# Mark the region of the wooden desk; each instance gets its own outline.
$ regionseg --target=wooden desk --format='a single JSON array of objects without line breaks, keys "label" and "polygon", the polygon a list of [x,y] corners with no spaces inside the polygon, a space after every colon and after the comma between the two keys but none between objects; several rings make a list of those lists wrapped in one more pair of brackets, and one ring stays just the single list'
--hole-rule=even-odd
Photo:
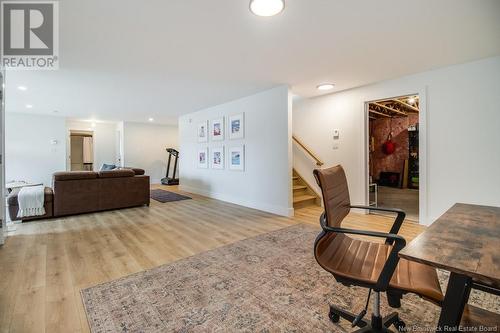
[{"label": "wooden desk", "polygon": [[499,250],[500,228],[500,207],[494,207],[465,204],[456,204],[399,253],[402,258],[422,263],[451,272],[438,324],[438,330],[445,330],[454,327],[458,327],[472,287],[476,283],[499,290],[500,286],[500,255]]}]

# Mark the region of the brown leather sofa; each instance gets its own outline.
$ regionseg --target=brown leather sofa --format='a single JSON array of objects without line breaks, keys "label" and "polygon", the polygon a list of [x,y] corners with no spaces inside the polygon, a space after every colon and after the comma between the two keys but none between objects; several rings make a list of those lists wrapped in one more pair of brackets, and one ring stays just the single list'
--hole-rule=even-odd
[{"label": "brown leather sofa", "polygon": [[[53,191],[49,188],[45,188],[45,209],[47,213],[43,216],[23,219],[23,221],[101,211],[145,205],[150,205],[150,185],[149,176],[144,175],[144,169],[118,169],[116,170],[94,172],[88,171],[66,172],[56,172],[53,176]],[[17,215],[18,210],[17,197],[18,191],[8,196],[10,220],[18,220]]]}]

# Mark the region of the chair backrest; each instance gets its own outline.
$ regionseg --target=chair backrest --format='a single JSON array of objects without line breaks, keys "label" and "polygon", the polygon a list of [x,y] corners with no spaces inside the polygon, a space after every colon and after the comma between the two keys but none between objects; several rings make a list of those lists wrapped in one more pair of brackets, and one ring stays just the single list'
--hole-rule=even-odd
[{"label": "chair backrest", "polygon": [[333,227],[340,227],[342,220],[350,213],[350,199],[347,180],[343,167],[339,165],[326,169],[318,169],[314,170],[314,175],[318,184],[322,191],[323,199],[327,222],[327,225]]}]

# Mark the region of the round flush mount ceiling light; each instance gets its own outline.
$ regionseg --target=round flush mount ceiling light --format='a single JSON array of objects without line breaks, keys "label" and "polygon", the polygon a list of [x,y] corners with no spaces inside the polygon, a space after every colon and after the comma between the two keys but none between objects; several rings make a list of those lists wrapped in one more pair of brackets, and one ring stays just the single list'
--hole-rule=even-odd
[{"label": "round flush mount ceiling light", "polygon": [[280,13],[284,10],[285,5],[284,0],[250,0],[250,11],[254,14],[258,16],[268,17],[276,15]]},{"label": "round flush mount ceiling light", "polygon": [[27,87],[25,86],[18,86],[18,90],[22,91],[26,91],[27,89]]},{"label": "round flush mount ceiling light", "polygon": [[147,120],[150,122],[153,122],[154,120],[155,119],[151,117]]},{"label": "round flush mount ceiling light", "polygon": [[33,108],[33,105],[29,104],[26,104],[25,107],[29,109]]},{"label": "round flush mount ceiling light", "polygon": [[331,83],[324,83],[319,85],[318,84],[317,89],[321,91],[325,91],[333,89],[335,85]]}]

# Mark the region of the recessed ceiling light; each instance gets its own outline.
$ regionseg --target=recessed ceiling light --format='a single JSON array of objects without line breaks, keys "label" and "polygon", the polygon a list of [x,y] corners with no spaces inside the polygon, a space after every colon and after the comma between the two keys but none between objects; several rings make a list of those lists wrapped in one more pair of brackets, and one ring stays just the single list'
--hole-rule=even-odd
[{"label": "recessed ceiling light", "polygon": [[154,118],[149,118],[148,120],[149,122],[153,122],[154,120]]},{"label": "recessed ceiling light", "polygon": [[33,108],[33,105],[29,104],[26,104],[25,107],[29,109]]},{"label": "recessed ceiling light", "polygon": [[335,85],[331,83],[324,83],[317,86],[318,91],[319,90],[324,91],[333,89]]},{"label": "recessed ceiling light", "polygon": [[18,90],[22,91],[26,91],[27,89],[27,87],[23,86],[18,86]]},{"label": "recessed ceiling light", "polygon": [[254,14],[258,16],[268,17],[276,15],[283,11],[285,5],[284,0],[250,0],[250,11]]}]

